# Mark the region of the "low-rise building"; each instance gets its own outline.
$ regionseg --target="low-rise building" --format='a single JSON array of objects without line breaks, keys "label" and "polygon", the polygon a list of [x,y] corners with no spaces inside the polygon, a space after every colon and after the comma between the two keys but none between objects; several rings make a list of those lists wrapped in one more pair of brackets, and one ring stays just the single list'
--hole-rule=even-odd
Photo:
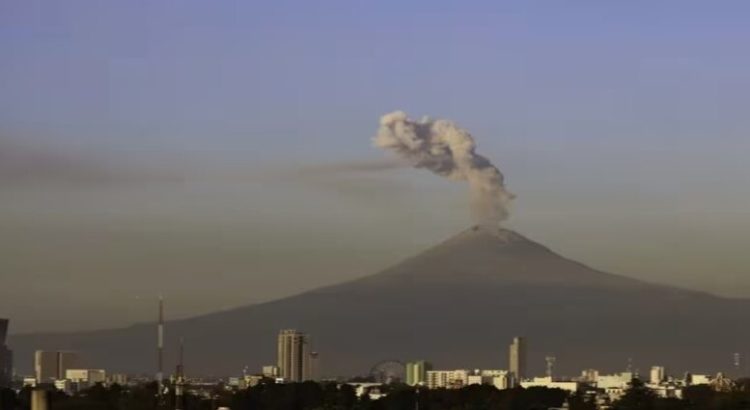
[{"label": "low-rise building", "polygon": [[107,379],[105,370],[101,369],[67,369],[65,373],[65,379],[69,380],[74,383],[93,385],[97,383],[105,383]]},{"label": "low-rise building", "polygon": [[577,392],[580,386],[580,383],[576,381],[556,381],[551,378],[553,377],[538,377],[528,380],[521,381],[520,385],[524,388],[537,387],[543,387],[553,389],[559,389],[568,391],[572,393]]},{"label": "low-rise building", "polygon": [[435,370],[427,371],[426,382],[427,387],[431,389],[442,388],[447,388],[451,389],[456,388],[461,388],[468,385],[468,378],[470,374],[470,371],[465,369],[459,369],[455,370]]},{"label": "low-rise building", "polygon": [[274,379],[278,377],[279,377],[279,367],[275,365],[267,365],[262,367],[262,371],[261,374],[266,377]]}]

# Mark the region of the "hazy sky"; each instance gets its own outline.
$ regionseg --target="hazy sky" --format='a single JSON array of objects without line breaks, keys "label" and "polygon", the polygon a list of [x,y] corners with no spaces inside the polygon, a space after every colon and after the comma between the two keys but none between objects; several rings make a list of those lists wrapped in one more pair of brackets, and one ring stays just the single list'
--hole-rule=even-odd
[{"label": "hazy sky", "polygon": [[470,225],[466,187],[414,169],[378,170],[378,161],[389,156],[371,146],[380,115],[395,110],[452,119],[475,134],[481,153],[499,165],[517,199],[508,225],[563,254],[604,270],[734,296],[749,297],[750,153],[750,53],[750,4],[745,1],[566,1],[296,1],[65,1],[8,0],[0,3],[0,316],[12,317],[12,331],[59,330],[117,326],[154,318],[156,295],[165,294],[170,317],[182,317],[265,300],[373,273]]}]

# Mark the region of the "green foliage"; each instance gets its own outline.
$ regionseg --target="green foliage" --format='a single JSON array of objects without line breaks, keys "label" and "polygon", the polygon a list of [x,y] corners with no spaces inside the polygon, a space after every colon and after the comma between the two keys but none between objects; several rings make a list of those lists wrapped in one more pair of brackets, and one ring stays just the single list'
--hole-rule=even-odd
[{"label": "green foliage", "polygon": [[[371,400],[368,396],[358,399],[352,386],[346,384],[305,382],[301,383],[278,384],[266,379],[255,387],[239,391],[233,391],[219,386],[201,396],[186,394],[183,409],[188,410],[212,410],[222,406],[237,410],[413,410],[417,407],[421,410],[545,410],[567,404],[570,410],[595,410],[596,406],[592,398],[580,393],[569,395],[566,391],[538,387],[526,389],[520,388],[498,390],[491,386],[475,385],[456,390],[415,388],[396,384],[381,388],[388,395],[378,400]],[[616,410],[750,410],[750,381],[737,383],[735,389],[729,392],[717,392],[706,386],[694,386],[683,389],[683,399],[659,398],[641,382],[634,380],[629,390],[611,407]],[[166,410],[174,408],[174,394],[158,399],[156,382],[130,387],[97,385],[71,396],[55,391],[49,393],[51,410]],[[17,393],[9,389],[0,389],[0,410],[29,410],[30,388],[25,388]]]}]

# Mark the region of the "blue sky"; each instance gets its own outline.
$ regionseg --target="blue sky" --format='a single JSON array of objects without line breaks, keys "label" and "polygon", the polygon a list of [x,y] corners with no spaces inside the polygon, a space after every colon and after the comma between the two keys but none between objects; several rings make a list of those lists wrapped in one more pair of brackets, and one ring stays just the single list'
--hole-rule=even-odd
[{"label": "blue sky", "polygon": [[[0,310],[16,318],[16,329],[99,326],[105,318],[121,323],[148,317],[151,311],[130,302],[150,298],[186,274],[193,280],[165,292],[182,316],[270,298],[367,274],[455,233],[470,223],[463,188],[417,171],[401,170],[370,175],[312,172],[316,167],[376,160],[385,156],[370,145],[380,115],[395,109],[454,120],[474,133],[481,153],[498,164],[518,198],[510,225],[569,256],[618,273],[736,296],[750,296],[750,280],[744,277],[749,261],[742,247],[750,198],[747,161],[750,99],[748,2],[638,1],[618,2],[292,1],[254,2],[86,1],[51,2],[3,1],[0,15],[0,143],[42,153],[16,162],[34,169],[35,178],[20,183],[6,176],[0,190],[6,200],[0,207],[0,244],[6,244],[0,273],[18,278],[17,283],[0,291]],[[81,303],[58,311],[61,317],[78,318],[106,299],[110,309],[85,320],[51,318],[29,312],[18,294],[30,292],[51,302],[76,296]],[[78,178],[104,172],[106,184],[91,184]],[[196,288],[217,295],[194,303]]]}]

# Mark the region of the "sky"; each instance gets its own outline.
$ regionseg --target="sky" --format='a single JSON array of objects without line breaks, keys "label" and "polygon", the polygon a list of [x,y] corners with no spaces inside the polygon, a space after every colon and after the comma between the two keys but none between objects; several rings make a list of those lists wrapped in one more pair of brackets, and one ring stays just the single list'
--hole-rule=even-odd
[{"label": "sky", "polygon": [[735,297],[750,297],[747,233],[750,227],[750,137],[750,55],[746,51],[750,34],[748,2],[642,1],[614,2],[586,1],[272,1],[66,1],[11,0],[0,2],[0,317],[11,317],[11,332],[61,331],[121,326],[154,319],[158,294],[166,297],[168,317],[186,317],[273,299],[373,273],[453,235],[471,224],[466,186],[417,170],[379,166],[391,157],[371,145],[381,115],[395,110],[454,121],[474,134],[479,152],[499,166],[516,198],[506,225],[566,256],[605,271]]}]

